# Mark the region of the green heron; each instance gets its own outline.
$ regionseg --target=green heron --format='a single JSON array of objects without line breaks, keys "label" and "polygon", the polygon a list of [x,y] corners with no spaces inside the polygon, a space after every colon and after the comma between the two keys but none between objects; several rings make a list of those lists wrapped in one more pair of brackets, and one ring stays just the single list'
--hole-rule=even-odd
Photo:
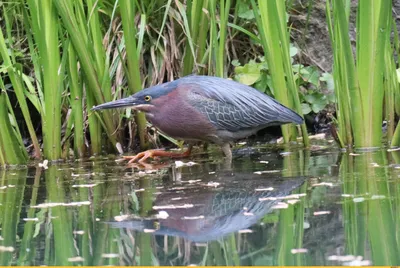
[{"label": "green heron", "polygon": [[160,131],[171,137],[189,142],[189,149],[183,153],[174,153],[161,150],[149,150],[134,156],[125,157],[131,163],[137,160],[144,162],[147,158],[158,156],[181,157],[190,155],[193,141],[200,141],[211,142],[221,146],[223,152],[228,159],[232,158],[230,143],[236,140],[245,138],[268,126],[292,123],[299,124],[303,123],[303,118],[295,112],[268,96],[249,86],[231,80],[216,77],[191,75],[169,82],[144,89],[129,97],[95,106],[92,110],[126,107],[130,106],[137,111],[144,112],[148,121]]}]

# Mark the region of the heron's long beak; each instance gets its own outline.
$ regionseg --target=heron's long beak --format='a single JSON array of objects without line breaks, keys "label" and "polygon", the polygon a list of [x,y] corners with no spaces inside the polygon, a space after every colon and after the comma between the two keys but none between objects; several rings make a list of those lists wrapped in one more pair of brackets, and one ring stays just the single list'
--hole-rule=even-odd
[{"label": "heron's long beak", "polygon": [[136,104],[136,99],[131,96],[129,97],[118,100],[101,104],[92,108],[91,110],[112,109],[115,108],[120,108],[124,107],[135,106]]}]

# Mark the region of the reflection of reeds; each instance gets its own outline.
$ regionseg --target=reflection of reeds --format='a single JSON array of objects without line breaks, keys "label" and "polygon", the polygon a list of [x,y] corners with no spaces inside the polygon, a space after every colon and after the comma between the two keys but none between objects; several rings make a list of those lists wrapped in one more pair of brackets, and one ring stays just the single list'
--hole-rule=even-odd
[{"label": "reflection of reeds", "polygon": [[[44,218],[38,220],[38,222],[32,220],[25,223],[23,230],[23,236],[21,242],[19,251],[20,255],[18,256],[17,265],[20,266],[28,266],[34,264],[34,259],[36,254],[36,250],[32,250],[30,249],[35,248],[34,243],[35,229],[38,225],[42,224],[41,220]],[[33,206],[37,205],[38,193],[40,182],[41,173],[42,173],[41,169],[36,169],[32,191],[31,197],[29,205]],[[36,209],[31,207],[28,210],[26,215],[28,219],[36,219]]]},{"label": "reflection of reeds", "polygon": [[[0,254],[0,264],[4,266],[8,266],[12,264],[14,253],[16,250],[17,242],[16,244],[18,222],[20,221],[20,217],[26,181],[27,170],[16,170],[12,173],[16,174],[10,177],[9,172],[0,170],[0,175],[2,190],[1,189],[0,200],[1,205],[0,208],[1,239],[0,244],[2,247]],[[13,187],[9,187],[10,180],[12,183]]]},{"label": "reflection of reeds", "polygon": [[346,243],[346,254],[358,256],[359,255],[364,256],[370,247],[371,253],[370,257],[373,265],[395,265],[399,263],[398,246],[395,233],[397,233],[395,228],[398,217],[396,213],[396,204],[399,197],[395,196],[396,192],[392,190],[392,183],[390,175],[392,172],[388,166],[388,162],[386,152],[381,151],[372,153],[366,153],[356,156],[344,155],[341,167],[341,173],[343,180],[343,191],[346,196],[343,206]]}]

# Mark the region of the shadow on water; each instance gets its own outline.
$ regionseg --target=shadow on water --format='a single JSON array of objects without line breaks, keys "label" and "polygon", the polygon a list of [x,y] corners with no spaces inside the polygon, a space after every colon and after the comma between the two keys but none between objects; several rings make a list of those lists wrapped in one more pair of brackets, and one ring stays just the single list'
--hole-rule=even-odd
[{"label": "shadow on water", "polygon": [[218,159],[200,156],[194,159],[195,165],[178,167],[174,165],[154,171],[139,171],[109,159],[103,159],[50,166],[46,169],[37,167],[18,170],[0,170],[0,265],[256,265],[399,265],[400,215],[400,153],[383,151],[355,154],[341,154],[335,150],[316,146],[310,151],[294,150],[287,152],[260,148],[238,151],[230,170]]}]

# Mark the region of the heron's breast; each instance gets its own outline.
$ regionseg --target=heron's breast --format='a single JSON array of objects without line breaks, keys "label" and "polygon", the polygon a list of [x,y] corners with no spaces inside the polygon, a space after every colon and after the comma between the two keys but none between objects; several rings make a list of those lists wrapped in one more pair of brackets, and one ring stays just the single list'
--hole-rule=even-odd
[{"label": "heron's breast", "polygon": [[216,133],[216,129],[211,123],[206,116],[205,116],[188,103],[185,99],[185,92],[179,92],[179,90],[175,90],[167,95],[154,100],[154,104],[157,108],[152,117],[148,117],[147,120],[153,124],[159,130],[172,137],[190,140],[190,139],[197,140],[208,140],[207,137]]}]

